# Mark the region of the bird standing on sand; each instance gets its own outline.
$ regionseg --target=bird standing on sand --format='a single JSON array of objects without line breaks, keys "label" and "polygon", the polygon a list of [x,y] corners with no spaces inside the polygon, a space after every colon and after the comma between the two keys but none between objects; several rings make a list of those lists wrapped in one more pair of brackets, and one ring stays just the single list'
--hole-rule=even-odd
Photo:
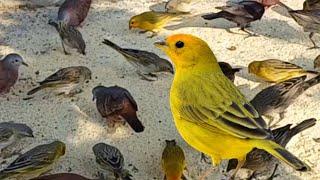
[{"label": "bird standing on sand", "polygon": [[[271,169],[275,168],[270,177],[268,180],[272,180],[273,177],[275,173],[279,161],[270,154],[263,150],[254,148],[246,157],[246,160],[242,168],[253,170],[253,173],[249,179],[251,179],[257,175],[261,173],[261,174],[270,173]],[[308,129],[316,124],[316,119],[307,119],[298,124],[292,128],[291,129],[292,124],[289,124],[285,126],[275,129],[271,132],[274,137],[274,141],[283,147],[285,147],[292,138],[303,131]],[[233,169],[235,169],[237,165],[237,161],[233,159],[234,160],[229,160],[229,162],[227,168],[227,172],[228,172]]]},{"label": "bird standing on sand", "polygon": [[[221,10],[220,12],[207,14],[202,16],[203,19],[210,20],[219,18],[223,18],[229,21],[236,23],[238,27],[240,27],[241,30],[245,32],[250,36],[254,36],[256,35],[246,30],[245,28],[249,26],[251,22],[253,22],[261,19],[265,11],[265,9],[264,5],[258,2],[254,1],[252,1],[244,0],[234,4],[220,7],[216,7],[216,8]],[[232,32],[229,30],[228,28],[228,32]]]},{"label": "bird standing on sand", "polygon": [[2,95],[10,92],[11,87],[15,84],[18,78],[19,74],[19,68],[21,65],[28,66],[20,55],[13,53],[11,54],[9,54],[3,58],[0,62],[0,95]]},{"label": "bird standing on sand", "polygon": [[229,64],[225,62],[218,62],[219,65],[224,75],[233,82],[234,82],[235,78],[235,73],[240,71],[242,69],[240,68],[231,68],[233,67]]},{"label": "bird standing on sand", "polygon": [[[107,175],[111,173],[113,177],[119,178],[123,180],[131,180],[132,175],[131,175],[127,169],[124,169],[124,158],[120,150],[113,146],[103,143],[99,143],[95,145],[94,145],[92,149],[96,158],[96,161],[99,166],[99,168],[103,171],[102,173]],[[105,179],[114,179],[111,177],[109,177]]]},{"label": "bird standing on sand", "polygon": [[301,67],[291,63],[275,59],[267,59],[269,60],[258,61],[254,61],[249,64],[248,69],[249,73],[253,74],[262,79],[268,82],[274,82],[278,83],[292,78],[299,77],[307,75],[318,75],[319,73],[315,71],[311,71],[305,70]]},{"label": "bird standing on sand", "polygon": [[136,112],[138,109],[137,103],[131,95],[129,91],[123,88],[116,86],[108,87],[100,86],[96,86],[92,91],[93,96],[93,100],[96,100],[96,105],[97,109],[103,118],[106,118],[109,127],[114,127],[116,122],[127,122],[134,131],[138,133],[144,131],[144,126],[138,118]]},{"label": "bird standing on sand", "polygon": [[159,56],[153,53],[146,51],[139,50],[133,49],[122,48],[117,45],[109,40],[105,39],[104,39],[103,43],[109,46],[123,55],[128,62],[136,68],[138,74],[145,79],[149,81],[153,81],[157,79],[157,76],[153,73],[162,72],[169,72],[173,74],[174,72],[172,64],[167,60],[159,57]]},{"label": "bird standing on sand", "polygon": [[8,122],[4,122],[0,123],[0,151],[2,155],[3,148],[4,149],[18,141],[23,138],[28,137],[34,137],[33,132],[31,128],[25,124],[20,123]]},{"label": "bird standing on sand", "polygon": [[[276,124],[284,118],[285,110],[304,92],[311,87],[320,83],[320,75],[315,77],[306,81],[305,82],[306,76],[299,77],[290,79],[274,85],[260,91],[250,102],[253,105],[260,115],[269,116],[274,112],[279,113],[280,117],[279,121],[274,124]],[[270,120],[269,126],[272,125]]]},{"label": "bird standing on sand", "polygon": [[186,180],[186,178],[183,174],[183,171],[186,167],[185,156],[183,151],[182,148],[177,145],[175,140],[166,140],[166,146],[162,154],[162,158],[161,162],[162,168],[165,174],[164,180],[178,180],[183,179],[181,180]]},{"label": "bird standing on sand", "polygon": [[313,39],[314,34],[316,33],[320,33],[320,9],[314,9],[308,10],[310,9],[304,10],[294,10],[282,3],[278,3],[283,7],[286,8],[291,16],[299,25],[303,27],[304,31],[305,32],[309,32],[309,38],[313,45],[313,47],[308,48],[310,49],[314,49],[319,48]]},{"label": "bird standing on sand", "polygon": [[71,173],[57,173],[59,174],[55,174],[43,176],[31,179],[34,180],[92,180],[90,179],[77,174]]},{"label": "bird standing on sand", "polygon": [[[155,45],[164,51],[172,60],[176,68],[176,70],[170,92],[170,103],[171,109],[177,129],[184,140],[197,150],[210,156],[214,165],[219,165],[222,160],[231,159],[238,159],[238,164],[232,176],[233,178],[245,162],[246,156],[253,148],[263,149],[282,161],[299,171],[307,171],[311,168],[280,145],[273,141],[273,136],[267,128],[265,121],[237,88],[222,72],[215,56],[206,42],[194,36],[185,34],[179,34],[168,37],[164,42],[155,43]],[[203,178],[208,175],[209,171],[202,176]]]},{"label": "bird standing on sand", "polygon": [[55,22],[54,20],[50,19],[48,23],[50,25],[54,27],[56,27],[55,28],[59,34],[64,52],[66,55],[70,55],[70,53],[66,51],[66,49],[65,45],[71,48],[76,49],[77,49],[78,52],[84,55],[86,55],[85,48],[86,50],[86,45],[81,33],[74,27],[66,24],[62,21]]},{"label": "bird standing on sand", "polygon": [[77,27],[82,25],[83,22],[87,16],[89,10],[92,2],[92,0],[65,0],[65,1],[60,7],[58,13],[58,19],[56,20],[64,22],[64,24],[71,26]]},{"label": "bird standing on sand", "polygon": [[141,29],[140,33],[152,32],[152,36],[148,36],[148,38],[151,38],[157,35],[157,33],[171,21],[176,20],[177,20],[180,15],[181,17],[181,14],[176,14],[172,13],[162,12],[149,11],[138,15],[133,16],[129,21],[129,29],[137,28]]},{"label": "bird standing on sand", "polygon": [[44,173],[49,171],[60,158],[60,157],[64,155],[66,147],[64,143],[59,141],[54,141],[53,143],[47,144],[37,146],[32,149],[21,155],[7,167],[0,172],[0,179],[10,178],[21,179],[21,180],[30,179],[37,177]]},{"label": "bird standing on sand", "polygon": [[52,90],[55,92],[59,95],[63,94],[72,96],[73,95],[79,92],[80,89],[83,84],[91,79],[92,74],[90,69],[84,66],[70,66],[72,67],[63,68],[51,75],[41,82],[38,83],[41,85],[31,90],[27,93],[27,95],[31,95],[39,91],[39,90],[46,89]]}]

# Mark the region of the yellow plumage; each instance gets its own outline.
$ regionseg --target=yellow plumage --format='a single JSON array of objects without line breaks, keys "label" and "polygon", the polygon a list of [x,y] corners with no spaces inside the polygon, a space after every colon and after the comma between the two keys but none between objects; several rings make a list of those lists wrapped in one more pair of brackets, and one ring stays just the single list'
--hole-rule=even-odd
[{"label": "yellow plumage", "polygon": [[183,175],[183,170],[185,169],[186,165],[184,153],[182,149],[176,144],[175,140],[170,141],[166,140],[166,146],[162,154],[162,159],[161,164],[162,162],[162,168],[165,174],[165,179],[168,180],[180,180]]},{"label": "yellow plumage", "polygon": [[248,67],[249,73],[251,73],[268,82],[275,82],[277,83],[285,81],[292,78],[299,77],[310,74],[318,74],[317,72],[304,70],[303,68],[294,64],[287,62],[275,59],[267,59],[269,60],[258,61],[254,61],[250,63]]},{"label": "yellow plumage", "polygon": [[242,165],[248,152],[255,148],[263,149],[285,162],[296,169],[304,171],[309,169],[309,167],[278,144],[274,143],[264,121],[254,108],[245,98],[232,82],[228,78],[224,76],[218,64],[215,56],[207,44],[202,40],[196,37],[189,35],[180,34],[168,37],[165,42],[156,43],[156,46],[163,50],[171,59],[175,65],[176,71],[170,93],[170,104],[176,127],[184,140],[197,150],[211,156],[214,164],[217,165],[223,160],[236,158],[239,162],[236,172]]}]

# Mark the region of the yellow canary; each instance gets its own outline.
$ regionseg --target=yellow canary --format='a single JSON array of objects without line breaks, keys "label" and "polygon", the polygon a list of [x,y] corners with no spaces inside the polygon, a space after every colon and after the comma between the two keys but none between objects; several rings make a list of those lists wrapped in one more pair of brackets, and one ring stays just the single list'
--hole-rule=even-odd
[{"label": "yellow canary", "polygon": [[129,29],[136,28],[138,28],[142,30],[140,33],[152,32],[153,33],[150,37],[157,35],[157,32],[163,28],[168,23],[173,20],[178,19],[176,18],[182,14],[176,14],[164,12],[161,12],[149,11],[138,15],[133,16],[130,20],[129,23]]},{"label": "yellow canary", "polygon": [[267,59],[269,60],[258,61],[254,61],[249,64],[248,69],[249,73],[251,73],[268,82],[275,82],[277,83],[285,81],[292,78],[299,77],[310,74],[318,75],[318,72],[305,70],[301,67],[291,63],[275,59]]},{"label": "yellow canary", "polygon": [[181,180],[181,178],[184,178],[183,171],[186,167],[185,156],[183,150],[177,145],[175,140],[166,140],[166,146],[162,154],[162,159],[161,164],[162,162],[162,168],[165,173],[165,180]]},{"label": "yellow canary", "polygon": [[214,165],[219,165],[222,160],[229,159],[238,159],[238,164],[232,176],[232,178],[245,162],[246,155],[254,148],[263,149],[295,169],[301,171],[306,171],[311,168],[281,146],[274,142],[271,132],[266,129],[266,123],[254,108],[232,82],[224,75],[219,66],[216,57],[205,41],[191,35],[179,34],[168,37],[165,42],[158,42],[154,44],[164,51],[170,57],[176,68],[176,71],[170,93],[170,104],[175,124],[180,134],[186,142],[197,150],[210,156]]}]

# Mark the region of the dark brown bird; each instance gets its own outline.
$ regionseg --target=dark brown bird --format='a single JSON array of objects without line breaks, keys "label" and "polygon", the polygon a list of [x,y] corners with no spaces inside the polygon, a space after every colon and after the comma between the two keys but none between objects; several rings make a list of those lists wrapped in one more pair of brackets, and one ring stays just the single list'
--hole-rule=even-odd
[{"label": "dark brown bird", "polygon": [[234,3],[230,5],[220,7],[216,7],[216,8],[221,10],[220,12],[216,13],[212,13],[205,15],[202,16],[203,19],[210,20],[219,18],[223,18],[229,21],[231,21],[237,24],[237,26],[243,31],[250,35],[248,36],[253,36],[255,35],[245,29],[247,27],[251,24],[250,23],[261,19],[265,11],[265,9],[264,5],[258,2],[254,1],[249,1],[245,0],[237,3]]},{"label": "dark brown bird", "polygon": [[12,54],[8,54],[5,58],[0,61],[0,95],[2,95],[10,92],[11,87],[15,84],[18,78],[19,74],[19,67],[22,65],[28,66],[23,60],[23,59],[20,55],[13,53]]},{"label": "dark brown bird", "polygon": [[59,174],[55,174],[44,176],[38,177],[36,178],[31,179],[33,180],[92,180],[90,179],[77,174],[71,173],[57,173]]},{"label": "dark brown bird", "polygon": [[76,94],[80,89],[83,84],[91,79],[92,74],[90,69],[84,66],[70,66],[72,67],[63,68],[59,70],[45,79],[44,81],[39,82],[39,86],[31,90],[27,93],[27,95],[31,95],[43,89],[50,89],[55,92],[59,95],[61,94],[72,95]]},{"label": "dark brown bird", "polygon": [[303,10],[320,10],[320,0],[305,0],[303,4]]},{"label": "dark brown bird", "polygon": [[65,1],[61,6],[59,9],[58,14],[58,21],[62,21],[67,25],[76,27],[81,26],[81,25],[87,16],[89,10],[91,5],[92,0],[65,0]]},{"label": "dark brown bird", "polygon": [[116,122],[127,122],[131,127],[134,131],[138,133],[143,131],[144,127],[140,120],[139,120],[137,116],[136,111],[138,111],[138,107],[136,102],[129,92],[129,91],[123,88],[116,86],[108,87],[100,86],[96,86],[92,91],[93,96],[93,100],[96,100],[96,105],[99,112],[107,121],[110,127],[114,127]]},{"label": "dark brown bird", "polygon": [[58,32],[61,39],[62,45],[64,52],[66,55],[70,55],[70,53],[66,51],[65,45],[66,45],[71,48],[76,49],[77,49],[78,52],[84,55],[86,54],[85,49],[86,49],[86,45],[81,33],[74,27],[66,24],[62,21],[55,22],[54,20],[50,19],[48,23],[50,25],[54,27],[57,31]]},{"label": "dark brown bird", "polygon": [[[257,175],[257,172],[262,173],[270,173],[270,172],[279,162],[278,160],[264,150],[254,148],[251,152],[247,154],[245,164],[241,167],[243,168],[253,170],[254,172],[251,177],[251,179]],[[312,119],[308,119],[303,121],[295,126],[296,127],[291,128],[292,124],[289,124],[285,126],[272,130],[272,134],[274,137],[274,141],[284,147],[285,147],[290,140],[296,135],[309,128],[315,125],[317,120],[313,118]],[[233,159],[228,161],[227,172],[228,172],[233,169],[235,169],[237,164],[237,160]],[[272,180],[272,177],[268,178]],[[271,174],[274,175],[274,173]]]},{"label": "dark brown bird", "polygon": [[304,92],[311,87],[319,83],[320,81],[320,75],[319,75],[309,80],[305,81],[306,76],[299,77],[290,79],[274,85],[264,89],[255,96],[250,102],[260,114],[265,116],[271,114],[272,112],[279,113],[280,117],[280,122],[284,117],[285,111],[295,100],[297,98]]},{"label": "dark brown bird", "polygon": [[309,32],[309,38],[313,45],[314,46],[308,49],[312,49],[319,48],[313,39],[314,34],[316,33],[320,33],[320,10],[316,9],[306,10],[294,10],[289,7],[286,5],[280,2],[279,4],[283,7],[287,9],[292,18],[301,26],[303,27],[304,31],[305,32]]},{"label": "dark brown bird", "polygon": [[235,77],[235,73],[240,71],[242,69],[240,68],[231,68],[233,67],[229,64],[225,62],[218,62],[221,69],[225,76],[233,82],[234,82]]}]

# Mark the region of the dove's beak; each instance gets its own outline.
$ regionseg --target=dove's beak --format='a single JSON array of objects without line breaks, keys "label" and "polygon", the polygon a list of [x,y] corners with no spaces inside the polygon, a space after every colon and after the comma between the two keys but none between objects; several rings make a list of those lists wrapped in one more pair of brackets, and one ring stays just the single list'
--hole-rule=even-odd
[{"label": "dove's beak", "polygon": [[28,63],[22,62],[22,66],[23,65],[27,67],[30,65],[26,64]]}]

